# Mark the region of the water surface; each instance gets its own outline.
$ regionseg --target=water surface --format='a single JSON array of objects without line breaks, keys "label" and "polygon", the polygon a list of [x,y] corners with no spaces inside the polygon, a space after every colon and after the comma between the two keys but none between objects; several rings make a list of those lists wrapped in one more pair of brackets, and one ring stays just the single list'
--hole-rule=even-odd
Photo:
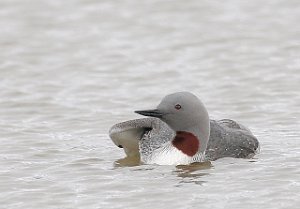
[{"label": "water surface", "polygon": [[[113,1],[83,0],[69,1],[1,0],[0,5],[0,143],[0,208],[11,209],[66,208],[204,208],[298,208],[300,204],[300,130],[300,95],[300,38],[300,2],[296,0],[239,1],[231,0],[225,2],[218,0],[206,1],[159,1],[117,0]],[[261,142],[261,153],[252,159],[239,159],[225,158],[212,162],[210,166],[182,167],[149,165],[131,166],[120,166],[115,162],[126,155],[109,140],[108,131],[113,124],[140,116],[133,114],[134,110],[155,107],[165,94],[183,90],[191,91],[203,99],[212,119],[229,118],[239,121],[250,128]]]}]

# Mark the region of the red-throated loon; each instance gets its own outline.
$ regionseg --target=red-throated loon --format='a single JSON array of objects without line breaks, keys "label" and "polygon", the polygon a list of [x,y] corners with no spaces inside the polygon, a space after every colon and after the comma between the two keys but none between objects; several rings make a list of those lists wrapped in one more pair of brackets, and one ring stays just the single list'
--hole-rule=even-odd
[{"label": "red-throated loon", "polygon": [[166,96],[157,107],[156,109],[150,110],[135,111],[136,113],[150,117],[127,121],[114,125],[109,132],[110,137],[117,146],[125,149],[127,156],[139,155],[142,162],[148,164],[172,165],[187,164],[212,160],[225,157],[247,158],[252,156],[259,150],[259,142],[248,129],[232,120],[226,119],[217,121],[209,119],[208,113],[202,102],[194,95],[188,92],[178,92]]}]

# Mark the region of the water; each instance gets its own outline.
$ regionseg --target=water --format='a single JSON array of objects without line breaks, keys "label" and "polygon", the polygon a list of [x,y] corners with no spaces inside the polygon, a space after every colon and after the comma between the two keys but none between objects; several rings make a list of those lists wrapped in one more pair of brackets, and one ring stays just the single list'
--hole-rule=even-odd
[{"label": "water", "polygon": [[[300,130],[300,97],[299,93],[300,83],[300,26],[300,3],[296,0],[240,1],[236,0],[190,1],[157,1],[120,0],[110,1],[88,0],[67,1],[1,0],[0,5],[0,143],[0,208],[11,209],[25,208],[29,209],[42,208],[84,208],[88,209],[109,208],[298,208],[300,204]],[[211,117],[215,119],[230,118],[237,120],[248,126],[261,142],[261,153],[253,159],[221,159],[203,167],[183,167],[148,165],[132,166],[120,166],[114,162],[126,155],[111,142],[108,136],[108,129],[115,123],[139,117],[133,110],[155,107],[163,96],[169,93],[183,90],[192,91],[200,97],[206,105]]]}]

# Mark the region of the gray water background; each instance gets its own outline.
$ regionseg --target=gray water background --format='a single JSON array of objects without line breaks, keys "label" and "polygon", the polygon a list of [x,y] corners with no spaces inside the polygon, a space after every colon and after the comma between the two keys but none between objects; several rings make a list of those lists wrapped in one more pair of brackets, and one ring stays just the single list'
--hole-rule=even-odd
[{"label": "gray water background", "polygon": [[[0,205],[0,209],[77,208],[93,209],[102,208],[288,208],[296,209],[300,207],[300,115],[299,111],[300,101],[300,0],[226,0],[181,1],[177,0],[116,0],[112,1],[96,0],[76,0],[72,1],[48,0],[0,0]],[[109,140],[108,130],[115,123],[140,117],[133,110],[155,107],[165,94],[183,90],[191,91],[201,98],[213,119],[229,118],[237,120],[249,127],[261,142],[261,153],[253,159],[239,159],[225,158],[211,163],[212,167],[204,169],[188,169],[171,166],[143,165],[131,167],[127,166],[117,166],[114,162],[126,155]]]}]

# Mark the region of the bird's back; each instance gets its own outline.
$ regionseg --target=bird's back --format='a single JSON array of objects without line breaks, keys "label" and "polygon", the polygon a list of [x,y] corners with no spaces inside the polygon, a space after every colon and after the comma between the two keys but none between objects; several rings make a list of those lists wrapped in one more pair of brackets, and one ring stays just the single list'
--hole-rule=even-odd
[{"label": "bird's back", "polygon": [[251,157],[258,152],[259,146],[258,140],[256,138],[249,129],[238,123],[232,120],[228,119],[224,119],[219,121],[213,120],[210,121],[211,132],[210,130],[210,137],[206,151],[206,158],[209,160],[215,160],[223,157],[246,158]]}]

